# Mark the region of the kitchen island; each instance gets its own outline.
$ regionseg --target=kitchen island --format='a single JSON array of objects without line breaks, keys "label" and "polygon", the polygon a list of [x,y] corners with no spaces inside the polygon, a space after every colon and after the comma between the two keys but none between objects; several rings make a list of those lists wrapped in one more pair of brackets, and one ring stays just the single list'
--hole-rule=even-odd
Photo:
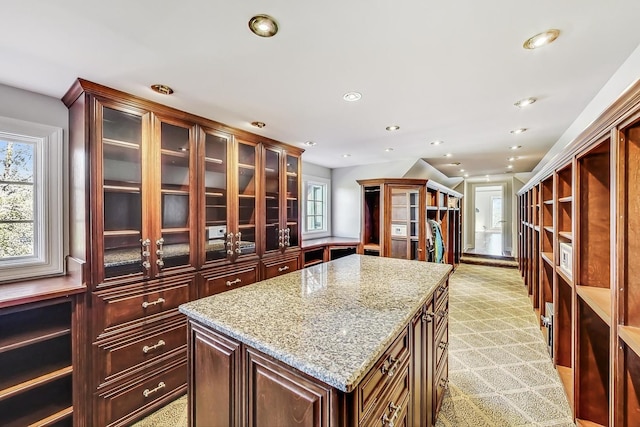
[{"label": "kitchen island", "polygon": [[179,310],[189,317],[188,351],[189,367],[189,418],[191,426],[280,426],[433,425],[447,380],[448,306],[448,279],[452,269],[449,265],[357,255],[350,256],[182,305]]}]

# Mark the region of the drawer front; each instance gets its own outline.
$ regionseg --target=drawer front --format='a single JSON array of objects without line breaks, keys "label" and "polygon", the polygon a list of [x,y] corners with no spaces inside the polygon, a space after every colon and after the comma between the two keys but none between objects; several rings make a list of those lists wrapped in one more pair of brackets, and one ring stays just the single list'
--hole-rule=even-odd
[{"label": "drawer front", "polygon": [[272,263],[265,263],[265,279],[269,279],[298,270],[298,258],[294,258],[278,262]]},{"label": "drawer front", "polygon": [[381,397],[380,402],[370,416],[360,423],[361,426],[369,426],[373,427],[410,425],[408,421],[408,409],[410,398],[410,369],[408,363],[397,373],[401,375],[391,386],[387,393]]},{"label": "drawer front", "polygon": [[173,325],[163,325],[151,329],[145,333],[110,340],[97,344],[97,364],[96,369],[99,373],[99,383],[104,383],[124,374],[143,369],[159,361],[165,356],[186,349],[186,319],[180,315],[178,323],[174,322]]},{"label": "drawer front", "polygon": [[370,411],[376,406],[382,397],[388,390],[390,386],[400,373],[400,369],[409,358],[410,354],[410,346],[408,329],[405,329],[402,333],[377,362],[369,373],[362,381],[358,387],[357,391],[360,419],[365,418]]},{"label": "drawer front", "polygon": [[442,364],[446,358],[447,353],[449,344],[448,341],[448,326],[442,329],[442,331],[436,340],[435,351],[436,373],[442,366]]},{"label": "drawer front", "polygon": [[94,414],[94,425],[119,426],[128,424],[144,411],[152,409],[154,405],[160,404],[164,397],[173,398],[186,391],[187,371],[187,363],[180,363],[155,374],[147,377],[140,381],[133,382],[111,391],[96,394],[97,410]]},{"label": "drawer front", "polygon": [[175,311],[179,305],[188,302],[190,298],[190,293],[196,279],[192,274],[177,280],[165,281],[164,280],[93,293],[93,309],[95,314],[96,328],[97,335],[111,331],[116,327],[155,315]]},{"label": "drawer front", "polygon": [[445,392],[448,387],[448,364],[445,358],[445,362],[443,366],[441,371],[436,375],[436,382],[435,380],[434,385],[435,393],[434,391],[433,419],[436,420],[437,419],[437,415],[440,409]]},{"label": "drawer front", "polygon": [[204,284],[202,288],[202,293],[199,297],[204,297],[220,293],[229,290],[254,283],[257,281],[258,273],[258,265],[257,263],[253,265],[233,272],[226,271],[218,273],[208,274],[204,275]]},{"label": "drawer front", "polygon": [[448,281],[447,281],[437,287],[435,293],[434,301],[434,305],[438,310],[442,304],[447,300],[448,300],[448,296],[449,290]]},{"label": "drawer front", "polygon": [[435,310],[435,323],[434,327],[437,335],[440,331],[442,327],[448,323],[448,316],[449,304],[447,298],[441,306]]}]

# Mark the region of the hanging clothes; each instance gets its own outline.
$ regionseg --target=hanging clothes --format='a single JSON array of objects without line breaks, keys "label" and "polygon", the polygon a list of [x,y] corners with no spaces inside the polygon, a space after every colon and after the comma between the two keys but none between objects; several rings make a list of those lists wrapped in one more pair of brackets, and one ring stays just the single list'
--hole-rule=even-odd
[{"label": "hanging clothes", "polygon": [[440,223],[435,220],[428,220],[431,227],[434,238],[434,257],[433,262],[440,263],[444,263],[444,254],[446,249]]},{"label": "hanging clothes", "polygon": [[427,222],[426,233],[426,244],[427,262],[435,262],[435,241],[434,236],[431,225]]}]

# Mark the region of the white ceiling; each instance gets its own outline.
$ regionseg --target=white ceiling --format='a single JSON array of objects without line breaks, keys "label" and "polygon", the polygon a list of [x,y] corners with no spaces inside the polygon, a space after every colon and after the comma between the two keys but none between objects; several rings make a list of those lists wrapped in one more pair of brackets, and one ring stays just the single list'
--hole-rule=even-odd
[{"label": "white ceiling", "polygon": [[[2,2],[2,35],[0,39],[0,83],[61,98],[77,76],[297,146],[310,139],[318,144],[307,148],[303,160],[332,168],[400,160],[423,158],[449,176],[460,176],[460,167],[473,175],[507,173],[508,146],[521,145],[513,172],[530,172],[537,163],[640,42],[639,0],[540,0],[533,2],[509,0],[471,0],[449,1],[419,0],[324,0],[315,2],[284,0],[205,1],[113,0],[6,0]],[[258,12],[276,17],[281,31],[271,39],[258,38],[248,30],[247,21]],[[550,27],[562,30],[557,42],[534,51],[522,49],[523,40]],[[168,98],[148,89],[152,83],[169,84],[176,92]],[[533,95],[539,101],[525,109],[515,108],[513,102]],[[354,90],[362,93],[362,100],[353,104],[342,100],[343,93]],[[263,130],[251,127],[249,123],[258,120],[268,124]],[[522,135],[512,135],[508,131],[521,127],[530,129]],[[384,127],[397,123],[402,129],[389,133]],[[434,148],[429,141],[442,139],[446,143]]]}]

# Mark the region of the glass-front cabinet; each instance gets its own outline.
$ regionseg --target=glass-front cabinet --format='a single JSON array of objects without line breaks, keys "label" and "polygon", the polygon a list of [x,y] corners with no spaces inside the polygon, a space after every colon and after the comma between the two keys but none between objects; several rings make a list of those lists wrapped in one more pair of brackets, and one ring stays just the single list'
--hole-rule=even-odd
[{"label": "glass-front cabinet", "polygon": [[194,197],[192,192],[194,179],[190,172],[195,145],[193,125],[173,120],[164,120],[148,112],[113,103],[104,103],[98,101],[95,106],[98,119],[96,147],[101,149],[100,163],[101,177],[96,183],[96,195],[102,195],[102,215],[95,218],[97,229],[103,231],[95,252],[97,283],[119,279],[133,279],[160,277],[166,272],[193,266],[191,243],[191,225],[195,223]]},{"label": "glass-front cabinet", "polygon": [[290,247],[299,247],[298,227],[299,223],[300,156],[296,154],[291,154],[280,148],[267,146],[264,150],[264,177],[265,199],[265,252],[283,251]]},{"label": "glass-front cabinet", "polygon": [[205,263],[220,261],[234,261],[245,255],[256,254],[256,145],[235,138],[229,134],[208,129],[204,129],[204,203],[204,243]]}]

